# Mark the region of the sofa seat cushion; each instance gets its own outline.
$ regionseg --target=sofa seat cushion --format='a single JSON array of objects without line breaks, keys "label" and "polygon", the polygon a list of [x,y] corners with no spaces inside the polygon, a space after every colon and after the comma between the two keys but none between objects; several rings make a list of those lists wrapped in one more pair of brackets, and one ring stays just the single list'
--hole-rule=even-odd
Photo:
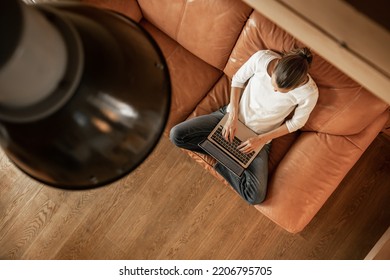
[{"label": "sofa seat cushion", "polygon": [[205,96],[199,103],[189,117],[190,118],[207,114],[209,114],[215,111],[228,104],[230,99],[230,85],[231,81],[226,75],[222,75],[215,85],[213,87]]},{"label": "sofa seat cushion", "polygon": [[167,1],[157,0],[138,0],[139,4],[145,18],[192,53],[211,65],[221,70],[223,69],[245,22],[252,11],[252,9],[242,1],[232,0],[171,0]]},{"label": "sofa seat cushion", "polygon": [[162,51],[167,63],[169,70],[172,88],[171,105],[171,109],[169,119],[166,128],[165,135],[176,124],[185,120],[193,111],[197,105],[218,80],[223,72],[213,67],[189,52],[184,48],[147,21],[142,19],[141,24],[153,37]]}]

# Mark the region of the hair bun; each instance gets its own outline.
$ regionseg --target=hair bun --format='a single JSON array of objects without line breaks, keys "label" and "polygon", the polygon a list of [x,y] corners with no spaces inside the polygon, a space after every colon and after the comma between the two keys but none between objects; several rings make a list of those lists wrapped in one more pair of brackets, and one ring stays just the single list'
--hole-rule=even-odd
[{"label": "hair bun", "polygon": [[313,59],[313,56],[309,48],[305,47],[298,49],[297,55],[298,54],[307,60],[308,64],[310,65]]}]

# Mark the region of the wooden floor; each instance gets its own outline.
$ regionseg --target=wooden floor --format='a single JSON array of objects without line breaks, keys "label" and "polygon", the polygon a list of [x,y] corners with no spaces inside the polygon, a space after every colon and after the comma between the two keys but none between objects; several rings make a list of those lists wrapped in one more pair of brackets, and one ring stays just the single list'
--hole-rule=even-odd
[{"label": "wooden floor", "polygon": [[0,259],[363,259],[390,224],[390,141],[383,133],[375,141],[347,177],[304,231],[296,235],[288,233],[273,223],[254,208],[244,203],[238,195],[218,181],[180,150],[175,148],[164,136],[154,152],[140,167],[127,177],[107,187],[90,191],[76,192],[64,191],[45,186],[30,179],[9,163],[4,154],[0,151]]}]

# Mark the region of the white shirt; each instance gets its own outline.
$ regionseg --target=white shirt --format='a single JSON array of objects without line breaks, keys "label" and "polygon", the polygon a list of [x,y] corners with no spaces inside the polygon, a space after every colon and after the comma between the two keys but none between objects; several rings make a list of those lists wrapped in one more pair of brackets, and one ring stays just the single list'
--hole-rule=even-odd
[{"label": "white shirt", "polygon": [[[269,50],[263,50],[255,53],[233,76],[231,86],[234,87],[244,88],[244,89],[239,105],[239,120],[258,134],[262,134],[273,130],[282,125],[288,115],[295,109],[293,117],[285,122],[290,133],[304,126],[318,99],[318,88],[313,80],[309,75],[309,81],[303,85],[286,93],[275,92],[271,82],[271,78],[268,73],[267,69],[269,62],[276,58],[282,58],[279,54]],[[231,109],[229,104],[226,112],[230,112]]]}]

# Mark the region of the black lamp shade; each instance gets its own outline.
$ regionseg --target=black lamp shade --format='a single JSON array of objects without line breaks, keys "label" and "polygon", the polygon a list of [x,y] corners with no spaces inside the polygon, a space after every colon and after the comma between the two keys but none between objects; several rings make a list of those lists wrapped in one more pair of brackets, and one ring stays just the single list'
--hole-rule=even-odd
[{"label": "black lamp shade", "polygon": [[37,9],[45,15],[50,22],[58,28],[65,39],[68,56],[66,72],[55,91],[48,97],[37,104],[21,108],[0,105],[0,144],[9,158],[23,171],[39,181],[52,186],[69,189],[87,189],[106,185],[126,175],[142,163],[158,142],[164,130],[170,107],[170,83],[168,70],[163,55],[154,41],[146,31],[133,21],[117,13],[78,3],[36,4]]}]

